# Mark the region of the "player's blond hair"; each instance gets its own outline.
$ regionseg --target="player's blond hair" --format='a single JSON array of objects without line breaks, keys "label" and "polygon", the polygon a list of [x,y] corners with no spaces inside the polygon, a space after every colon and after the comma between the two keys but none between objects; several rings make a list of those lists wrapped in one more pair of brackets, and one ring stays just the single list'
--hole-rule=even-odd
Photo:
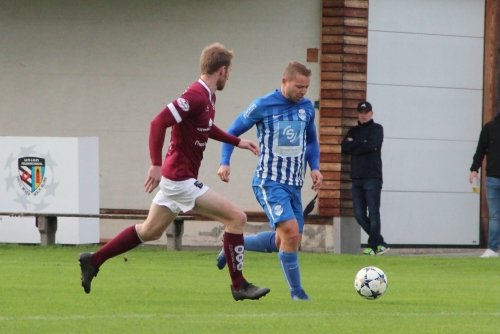
[{"label": "player's blond hair", "polygon": [[300,63],[295,61],[291,61],[285,69],[283,75],[284,78],[289,81],[295,79],[296,75],[299,74],[303,75],[308,77],[311,76],[311,70],[304,65]]},{"label": "player's blond hair", "polygon": [[201,74],[212,74],[219,70],[223,66],[229,67],[235,52],[229,50],[220,43],[215,43],[208,46],[202,51],[200,59]]}]

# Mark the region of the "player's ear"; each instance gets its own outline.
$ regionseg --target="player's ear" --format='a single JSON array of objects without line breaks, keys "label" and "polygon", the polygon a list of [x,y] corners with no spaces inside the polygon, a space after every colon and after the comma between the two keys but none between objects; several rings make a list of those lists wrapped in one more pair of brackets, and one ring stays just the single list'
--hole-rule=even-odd
[{"label": "player's ear", "polygon": [[225,72],[227,69],[227,67],[225,66],[221,66],[219,70],[219,76],[223,76]]}]

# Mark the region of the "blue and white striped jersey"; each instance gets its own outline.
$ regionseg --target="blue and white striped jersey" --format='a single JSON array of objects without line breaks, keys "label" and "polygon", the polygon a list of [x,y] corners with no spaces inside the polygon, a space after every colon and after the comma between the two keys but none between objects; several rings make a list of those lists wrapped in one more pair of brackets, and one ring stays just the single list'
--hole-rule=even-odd
[{"label": "blue and white striped jersey", "polygon": [[[271,93],[257,99],[238,117],[228,132],[237,136],[256,125],[260,151],[259,161],[254,179],[254,183],[264,180],[271,180],[289,185],[302,187],[306,170],[306,146],[309,141],[316,141],[316,128],[314,123],[315,113],[314,107],[309,99],[305,98],[295,104],[283,96],[279,89]],[[233,149],[228,145],[223,145],[222,164],[229,164],[229,158]]]}]

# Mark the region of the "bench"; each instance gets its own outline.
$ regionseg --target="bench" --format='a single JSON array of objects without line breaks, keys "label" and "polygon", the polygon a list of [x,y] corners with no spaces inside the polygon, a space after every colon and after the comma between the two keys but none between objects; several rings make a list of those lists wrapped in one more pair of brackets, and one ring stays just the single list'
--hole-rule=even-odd
[{"label": "bench", "polygon": [[[360,227],[357,223],[354,218],[348,217],[336,217],[322,216],[310,213],[314,207],[316,198],[315,198],[304,208],[304,219],[306,225],[321,226],[333,226],[333,236],[328,236],[333,243],[333,253],[338,254],[358,254],[362,251],[360,247],[361,241],[361,234]],[[245,211],[248,223],[262,223],[268,225],[269,220],[266,214],[262,211]],[[148,210],[126,209],[114,209],[100,208],[100,214],[134,214],[136,215],[147,214]],[[186,215],[193,216],[195,221],[213,221],[213,219],[206,217],[192,210],[185,213]]]},{"label": "bench", "polygon": [[[36,217],[36,225],[40,233],[40,245],[45,246],[54,245],[57,228],[57,218],[60,217],[83,218],[118,219],[145,220],[148,216],[144,214],[137,215],[133,214],[68,214],[46,213],[32,213],[0,212],[0,216],[21,217]],[[167,249],[172,250],[182,250],[182,236],[184,232],[184,220],[194,220],[195,216],[177,216],[174,221],[174,222],[169,225],[166,231],[167,241]]]},{"label": "bench", "polygon": [[[147,216],[148,210],[120,209],[106,209],[100,208],[100,214],[64,214],[42,213],[0,213],[0,216],[23,217],[36,217],[41,240],[41,245],[45,246],[55,244],[55,233],[57,229],[57,217],[75,217],[88,218],[145,220]],[[361,249],[360,246],[360,227],[353,218],[347,217],[327,217],[315,215],[307,215],[305,218],[305,225],[333,225],[333,240],[334,248],[333,253],[338,254],[359,254]],[[167,241],[167,249],[172,250],[182,250],[182,239],[184,232],[184,220],[209,221],[213,219],[200,215],[193,211],[189,211],[182,215],[177,217],[172,224],[170,224],[166,231]],[[264,212],[245,212],[248,218],[248,222],[257,223],[268,223],[268,219]]]}]

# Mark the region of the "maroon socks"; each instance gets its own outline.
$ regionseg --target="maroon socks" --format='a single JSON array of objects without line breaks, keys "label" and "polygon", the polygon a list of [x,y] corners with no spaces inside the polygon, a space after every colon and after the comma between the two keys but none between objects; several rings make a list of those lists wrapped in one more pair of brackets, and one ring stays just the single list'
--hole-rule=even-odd
[{"label": "maroon socks", "polygon": [[[244,241],[243,234],[234,234],[225,232],[223,240],[223,245],[226,256],[228,268],[232,282],[233,289],[236,291],[240,290],[245,280],[242,273],[244,254]],[[136,232],[135,225],[134,225],[127,228],[103,246],[103,247],[93,254],[91,261],[94,266],[99,267],[107,260],[111,258],[126,252],[140,245],[142,242]]]},{"label": "maroon socks", "polygon": [[245,280],[243,276],[242,271],[244,255],[244,241],[243,234],[234,234],[225,232],[223,239],[223,246],[225,254],[226,254],[227,264],[232,282],[233,289],[236,291],[240,290],[242,285]]},{"label": "maroon socks", "polygon": [[127,228],[107,243],[100,249],[91,256],[91,261],[94,266],[99,267],[107,260],[111,258],[126,252],[136,247],[142,243],[136,231],[135,225],[134,225]]}]

